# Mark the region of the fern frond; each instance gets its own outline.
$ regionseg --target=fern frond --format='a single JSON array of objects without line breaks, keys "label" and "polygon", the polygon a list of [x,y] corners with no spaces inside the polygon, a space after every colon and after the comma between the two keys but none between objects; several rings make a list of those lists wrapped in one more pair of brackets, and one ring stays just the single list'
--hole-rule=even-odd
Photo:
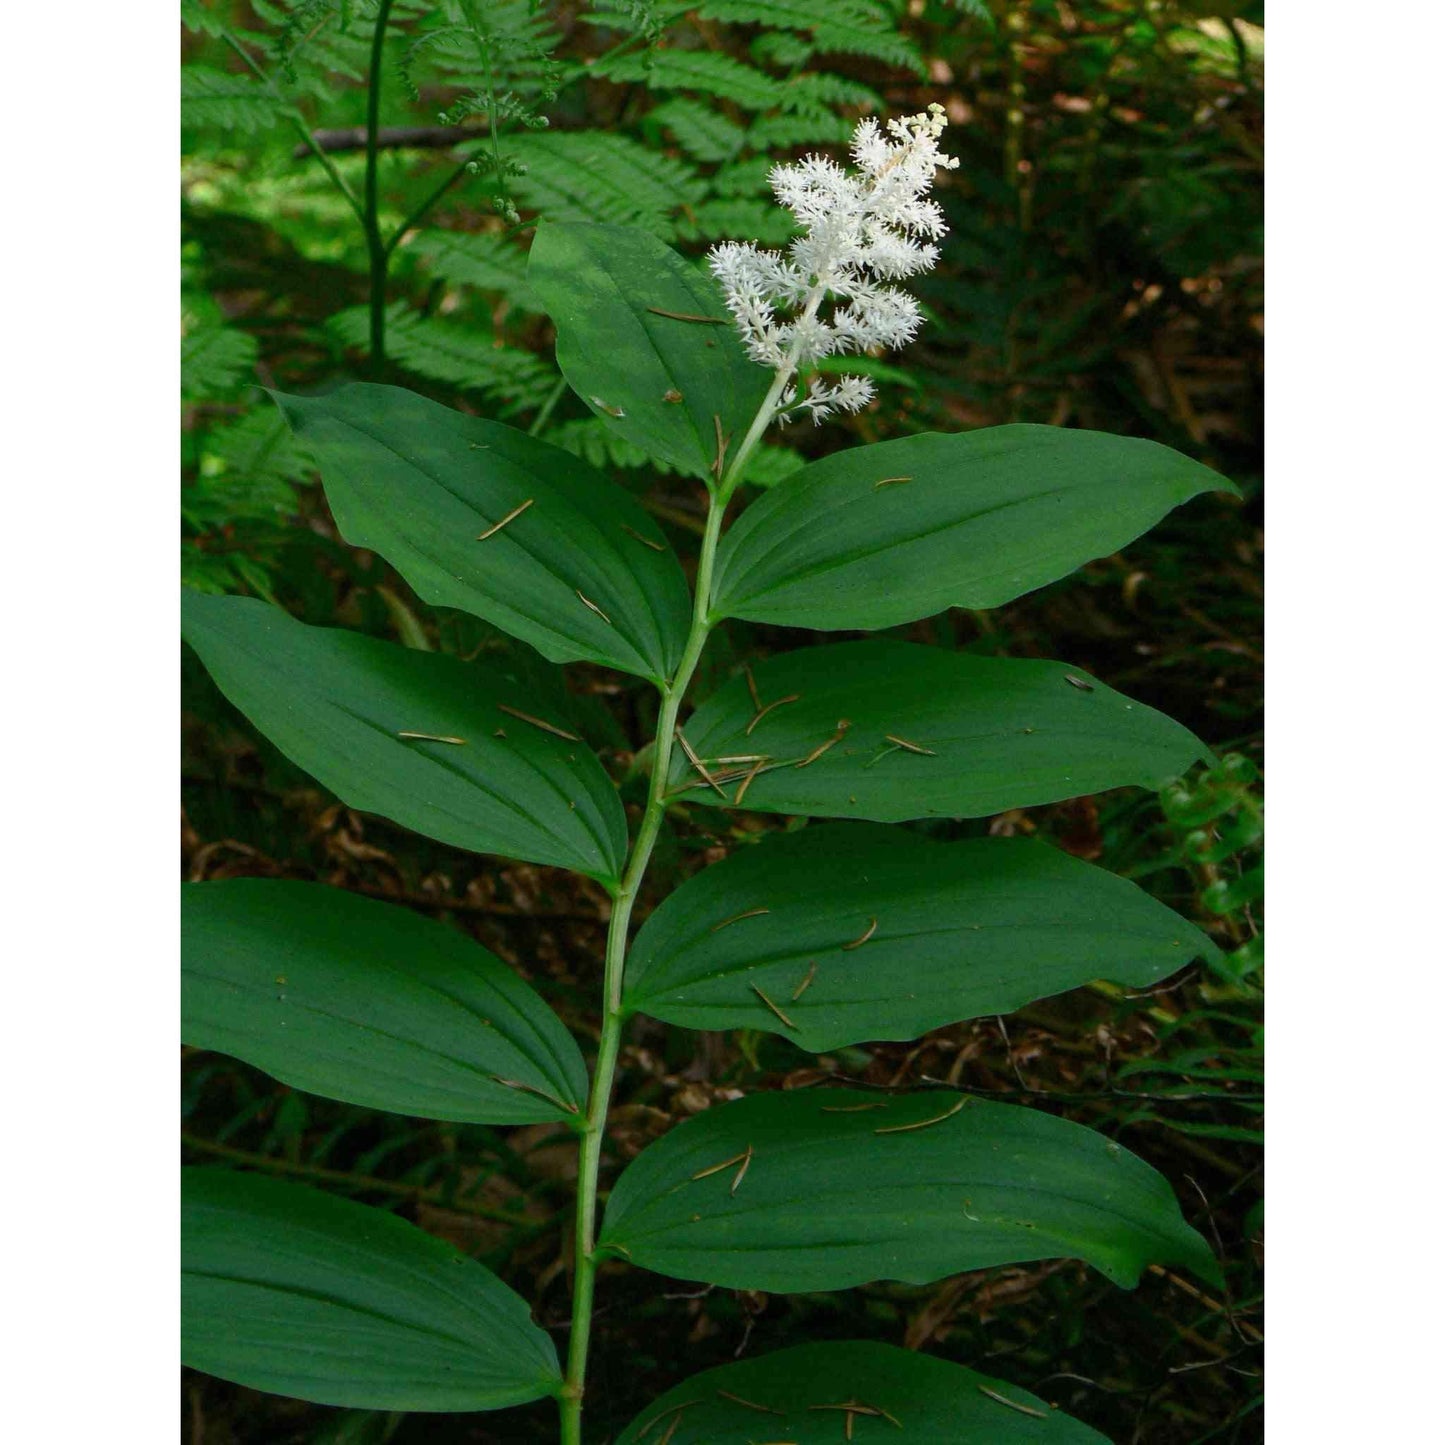
[{"label": "fern frond", "polygon": [[[631,470],[651,466],[667,470],[667,464],[659,462],[641,448],[623,439],[598,417],[565,421],[543,431],[542,439],[574,454],[599,470]],[[762,445],[754,451],[744,469],[743,480],[765,488],[774,486],[806,464],[806,459],[792,448],[778,445]]]},{"label": "fern frond", "polygon": [[456,286],[472,287],[501,295],[524,311],[539,313],[541,308],[526,284],[527,254],[501,235],[429,229],[413,237],[406,247],[407,253],[417,255],[431,274]]},{"label": "fern frond", "polygon": [[206,507],[229,520],[284,516],[295,510],[294,484],[303,481],[312,467],[308,457],[296,443],[287,422],[276,408],[267,403],[232,423],[208,433],[202,441],[200,478],[192,493],[205,497]]},{"label": "fern frond", "polygon": [[[473,113],[487,112],[489,101],[497,110],[497,119],[516,119],[529,126],[546,125],[536,105],[554,97],[563,69],[550,56],[560,38],[545,14],[527,0],[492,0],[484,6],[451,0],[440,8],[447,19],[441,24],[417,32],[403,53],[399,67],[403,80],[415,99],[421,98],[416,72],[423,59],[428,62],[437,83],[464,89]],[[442,114],[454,121],[457,101]]]},{"label": "fern frond", "polygon": [[762,116],[753,122],[747,133],[747,142],[750,149],[766,154],[805,146],[831,147],[845,145],[851,137],[853,126],[849,120],[828,110],[811,110],[802,113]]},{"label": "fern frond", "polygon": [[195,542],[182,543],[181,551],[180,580],[182,586],[208,593],[221,595],[233,590],[235,574],[227,558],[210,554],[201,550]]},{"label": "fern frond", "polygon": [[649,123],[664,126],[670,130],[683,150],[700,161],[711,163],[728,161],[734,158],[742,148],[746,139],[745,131],[728,118],[700,101],[676,97],[654,108],[646,118]]},{"label": "fern frond", "polygon": [[501,128],[543,129],[549,124],[543,108],[554,98],[562,82],[563,68],[550,57],[560,37],[533,0],[493,0],[484,7],[475,0],[442,0],[443,23],[419,32],[403,54],[400,67],[403,80],[415,100],[423,93],[415,72],[422,59],[428,60],[439,84],[459,90],[437,119],[443,124],[457,125],[472,117],[485,117],[492,147],[477,154],[473,172],[489,171],[496,179],[493,207],[512,223],[519,219],[509,182],[518,172],[509,147],[504,154],[497,138]]},{"label": "fern frond", "polygon": [[595,221],[640,225],[665,238],[675,234],[676,222],[671,218],[680,207],[698,204],[706,194],[706,183],[686,162],[658,153],[625,136],[602,132],[546,132],[521,135],[512,142],[511,153],[526,166],[526,174],[513,184],[519,200],[550,219]]},{"label": "fern frond", "polygon": [[190,400],[208,400],[224,398],[234,394],[253,374],[258,352],[257,340],[247,333],[223,324],[203,323],[194,327],[181,340],[181,389],[183,398]]},{"label": "fern frond", "polygon": [[297,51],[335,18],[343,32],[349,31],[355,8],[346,0],[282,0],[281,4],[270,8],[281,13],[276,17],[277,31],[272,45],[273,54],[289,78],[294,76],[294,61]]},{"label": "fern frond", "polygon": [[[324,101],[334,98],[336,76],[360,82],[366,78],[369,66],[370,34],[377,10],[374,0],[253,0],[250,7],[271,31],[266,43],[270,56],[288,83]],[[415,6],[403,0],[393,8],[388,27],[393,31],[415,16]]]},{"label": "fern frond", "polygon": [[816,47],[797,33],[784,30],[771,30],[762,32],[754,38],[749,47],[749,54],[761,64],[792,72],[799,71],[816,52]]},{"label": "fern frond", "polygon": [[645,451],[622,438],[598,418],[590,417],[561,423],[547,428],[541,438],[572,453],[600,470],[641,468],[648,465],[651,459]]},{"label": "fern frond", "polygon": [[269,90],[249,75],[231,73],[200,64],[184,65],[181,71],[182,128],[213,127],[238,131],[249,134],[265,130],[276,122],[282,111],[281,104]]},{"label": "fern frond", "polygon": [[767,201],[741,197],[720,197],[711,199],[690,210],[690,217],[678,230],[678,239],[694,241],[711,241],[725,239],[752,240],[774,248],[786,244],[796,232],[785,210]]},{"label": "fern frond", "polygon": [[[470,330],[458,324],[424,317],[400,300],[387,310],[387,348],[390,361],[416,375],[479,393],[498,404],[500,415],[507,416],[540,408],[555,387],[558,374],[551,365],[530,352],[498,343],[488,334]],[[353,349],[366,348],[369,322],[367,307],[354,307],[327,320],[326,329],[340,344]]]},{"label": "fern frond", "polygon": [[227,17],[222,14],[217,14],[201,0],[181,0],[181,24],[190,31],[215,37],[220,35],[227,29]]},{"label": "fern frond", "polygon": [[677,6],[660,8],[656,0],[592,0],[591,12],[579,17],[583,23],[600,27],[625,30],[654,43],[677,13]]},{"label": "fern frond", "polygon": [[996,21],[989,4],[987,0],[943,0],[946,4],[980,21],[991,31],[996,29]]},{"label": "fern frond", "polygon": [[652,91],[681,90],[693,95],[709,95],[732,101],[747,110],[765,111],[785,102],[786,92],[780,82],[763,72],[726,55],[699,50],[664,50],[645,54],[627,54],[599,64],[590,72],[594,76],[620,82],[642,82]]},{"label": "fern frond", "polygon": [[884,107],[883,99],[877,91],[862,83],[834,73],[818,71],[797,76],[782,89],[780,103],[784,109],[797,112],[808,111],[827,112],[843,107],[859,107],[871,111],[881,111]]},{"label": "fern frond", "polygon": [[540,58],[549,54],[561,40],[554,21],[537,0],[442,0],[440,7],[449,24],[470,29],[474,24],[489,44],[497,48],[496,59],[510,61],[522,58]]},{"label": "fern frond", "polygon": [[732,24],[758,24],[770,30],[789,29],[810,35],[814,52],[845,53],[874,57],[923,77],[927,69],[917,47],[891,25],[879,8],[859,0],[777,0],[707,0],[695,9],[700,18]]},{"label": "fern frond", "polygon": [[776,162],[769,155],[757,155],[719,169],[711,178],[711,189],[715,195],[729,197],[758,197],[769,193],[769,176]]},{"label": "fern frond", "polygon": [[295,486],[310,477],[311,462],[296,444],[284,419],[268,402],[258,408],[196,438],[196,476],[181,488],[181,517],[189,536],[182,546],[182,582],[212,592],[234,591],[243,585],[262,597],[272,598],[268,568],[277,568],[283,541],[290,534],[277,523],[298,511]]}]

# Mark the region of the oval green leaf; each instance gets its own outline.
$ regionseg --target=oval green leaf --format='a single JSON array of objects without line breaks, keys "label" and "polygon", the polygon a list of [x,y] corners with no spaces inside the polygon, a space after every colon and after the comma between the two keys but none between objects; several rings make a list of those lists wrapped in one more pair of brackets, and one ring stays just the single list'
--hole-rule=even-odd
[{"label": "oval green leaf", "polygon": [[681,1124],[641,1153],[622,1173],[610,1197],[600,1243],[640,1266],[671,1276],[731,1288],[783,1293],[839,1289],[886,1278],[920,1285],[963,1271],[1057,1257],[1083,1258],[1115,1282],[1132,1288],[1148,1264],[1182,1264],[1208,1280],[1218,1280],[1217,1267],[1203,1239],[1185,1223],[1168,1182],[1150,1166],[1093,1130],[1030,1108],[990,1103],[948,1091],[888,1096],[854,1090],[809,1090],[757,1095],[710,1109]]},{"label": "oval green leaf", "polygon": [[761,709],[743,677],[732,680],[711,697],[689,721],[684,734],[718,787],[707,784],[681,750],[674,755],[671,783],[691,801],[720,806],[742,805],[761,811],[894,822],[933,817],[973,817],[1090,794],[1123,785],[1157,787],[1211,753],[1189,730],[1153,709],[1129,699],[1077,669],[1056,662],[986,658],[893,641],[863,641],[819,646],[772,657],[751,669]]},{"label": "oval green leaf", "polygon": [[182,1169],[182,1356],[188,1366],[252,1388],[329,1405],[402,1411],[465,1411],[497,1409],[557,1394],[562,1381],[552,1340],[533,1323],[526,1303],[483,1266],[393,1215],[306,1187],[210,1167]]},{"label": "oval green leaf", "polygon": [[564,867],[615,885],[626,848],[626,823],[620,802],[598,759],[549,714],[552,710],[499,670],[338,630],[309,626],[256,599],[212,596],[186,590],[182,602],[183,633],[228,699],[289,758],[347,803],[457,847]]},{"label": "oval green leaf", "polygon": [[295,1088],[372,1108],[439,1119],[498,1124],[578,1119],[587,1088],[586,1068],[575,1042],[543,1000],[496,957],[451,928],[390,904],[318,884],[285,880],[237,879],[182,887],[182,1022],[185,1043],[243,1059]]},{"label": "oval green leaf", "polygon": [[680,564],[649,515],[630,495],[574,455],[506,426],[467,416],[401,388],[358,383],[321,397],[274,396],[298,438],[314,454],[339,530],[350,544],[375,550],[391,562],[426,602],[471,612],[534,646],[551,662],[592,661],[658,681],[672,675],[690,624],[690,598]]},{"label": "oval green leaf", "polygon": [[1143,988],[1201,955],[1217,959],[1219,951],[1207,936],[1131,883],[1034,840],[999,838],[939,844],[900,829],[862,824],[828,824],[773,835],[690,878],[647,919],[628,958],[626,1004],[667,1022],[700,1029],[757,1028],[772,1031],[815,1053],[868,1040],[906,1040],[962,1019],[1001,1014],[1100,977]]},{"label": "oval green leaf", "polygon": [[714,281],[645,230],[618,225],[548,223],[540,227],[530,253],[528,280],[556,326],[556,361],[573,390],[615,432],[687,475],[710,478],[718,456],[718,434],[738,442],[763,402],[773,374],[749,359],[739,340]]},{"label": "oval green leaf", "polygon": [[1108,1439],[1021,1388],[950,1362],[878,1342],[838,1341],[806,1344],[700,1373],[655,1401],[623,1433],[617,1445],[641,1445],[666,1437],[670,1445],[716,1445],[722,1441],[785,1440],[792,1445],[834,1445],[851,1437],[862,1445],[886,1440],[905,1445],[1108,1445]]},{"label": "oval green leaf", "polygon": [[1090,560],[1113,553],[1158,522],[1168,511],[1201,492],[1237,490],[1216,472],[1158,443],[1088,431],[1036,425],[1010,425],[958,434],[929,433],[838,452],[795,473],[746,510],[721,543],[711,606],[713,616],[820,629],[879,629],[914,621],[951,607],[994,608],[1068,574]]}]

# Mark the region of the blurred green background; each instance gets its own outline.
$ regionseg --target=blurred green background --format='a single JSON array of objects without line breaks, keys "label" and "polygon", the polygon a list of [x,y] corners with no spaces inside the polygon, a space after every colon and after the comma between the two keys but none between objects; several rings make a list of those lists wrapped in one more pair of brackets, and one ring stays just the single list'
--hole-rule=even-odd
[{"label": "blurred green background", "polygon": [[[808,1338],[873,1337],[929,1350],[1031,1388],[1117,1441],[1189,1445],[1262,1439],[1261,487],[1263,4],[1150,0],[704,0],[697,4],[396,1],[381,39],[377,207],[383,239],[407,226],[381,269],[345,190],[362,199],[375,0],[182,3],[182,579],[192,587],[265,596],[306,619],[465,655],[527,651],[475,619],[425,608],[381,559],[341,544],[312,471],[261,388],[318,391],[366,375],[523,428],[590,458],[642,497],[688,556],[702,517],[700,490],[609,435],[560,382],[548,323],[525,286],[526,251],[539,218],[640,224],[694,258],[719,239],[787,239],[765,181],[771,164],[813,150],[841,153],[857,117],[947,107],[945,147],[962,161],[938,186],[950,228],[938,268],[915,285],[929,320],[908,351],[859,363],[878,379],[879,402],[848,422],[777,431],[749,471],[753,486],[772,486],[805,461],[859,441],[1023,420],[1149,436],[1200,458],[1242,484],[1246,500],[1201,497],[1130,548],[997,613],[954,612],[897,633],[979,653],[1067,658],[1190,725],[1225,761],[1156,797],[1125,792],[933,830],[1035,834],[1136,880],[1216,935],[1230,961],[1139,998],[1103,985],[918,1040],[815,1058],[772,1036],[674,1034],[638,1019],[623,1055],[612,1168],[676,1120],[736,1091],[842,1075],[890,1086],[937,1079],[1070,1115],[1121,1139],[1165,1172],[1224,1264],[1229,1289],[1217,1297],[1157,1272],[1128,1294],[1068,1261],[982,1271],[923,1288],[883,1283],[845,1294],[779,1298],[692,1289],[620,1267],[603,1272],[589,1394],[590,1428],[600,1442],[684,1373]],[[453,851],[339,806],[260,738],[184,657],[183,864],[188,879],[249,875],[318,879],[445,917],[515,964],[584,1038],[593,1037],[606,898],[572,876]],[[544,1132],[403,1120],[302,1095],[218,1054],[186,1053],[182,1133],[188,1159],[254,1167],[389,1206],[474,1252],[537,1304],[538,1318],[565,1339],[572,1149]],[[386,1417],[296,1404],[187,1372],[182,1385],[186,1439],[203,1442],[548,1440],[551,1407],[471,1417]],[[643,792],[634,750],[648,734],[652,698],[634,678],[574,667],[574,715],[635,804]],[[679,822],[653,870],[658,893],[767,820],[724,814]],[[704,659],[697,697],[750,659],[819,637],[730,623]],[[384,348],[372,347],[372,301],[383,311]]]}]

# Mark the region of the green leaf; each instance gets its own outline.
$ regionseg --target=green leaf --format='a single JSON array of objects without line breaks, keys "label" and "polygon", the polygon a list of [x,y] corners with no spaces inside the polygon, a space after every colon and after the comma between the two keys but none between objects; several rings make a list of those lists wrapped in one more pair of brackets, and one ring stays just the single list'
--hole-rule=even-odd
[{"label": "green leaf", "polygon": [[532,1322],[526,1303],[484,1267],[393,1215],[301,1186],[220,1169],[192,1167],[182,1170],[182,1356],[188,1366],[249,1387],[325,1404],[372,1409],[418,1411],[488,1411],[557,1394],[562,1382],[553,1342]]},{"label": "green leaf", "polygon": [[892,822],[931,817],[973,817],[1090,794],[1125,785],[1156,787],[1211,753],[1182,725],[1061,663],[979,657],[893,641],[863,641],[814,647],[772,657],[751,669],[761,704],[775,704],[760,719],[745,679],[735,679],[713,694],[688,723],[685,735],[723,792],[702,781],[686,756],[674,755],[672,783],[695,802],[732,806],[754,764],[722,759],[764,759],[744,795],[745,806],[756,810]]},{"label": "green leaf", "polygon": [[393,905],[317,884],[283,880],[237,879],[182,887],[182,1013],[184,1042],[241,1058],[295,1088],[367,1107],[439,1119],[504,1125],[577,1118],[588,1087],[585,1066],[575,1042],[541,998],[497,958],[453,929]]},{"label": "green leaf", "polygon": [[[648,233],[627,227],[552,223],[542,226],[532,247],[528,278],[557,328],[557,361],[573,390],[620,435],[688,475],[709,478],[717,455],[717,429],[739,441],[766,396],[773,375],[746,357],[715,283]],[[676,319],[691,316],[715,320]]]},{"label": "green leaf", "polygon": [[[856,1438],[860,1445],[887,1440],[905,1445],[1108,1445],[1106,1438],[1019,1387],[946,1361],[874,1341],[833,1341],[807,1344],[703,1372],[684,1382],[646,1408],[619,1438],[618,1445],[645,1445],[665,1433],[670,1445],[707,1445],[751,1439],[785,1439],[793,1445],[835,1445],[844,1438]],[[865,1407],[851,1416],[852,1435],[845,1436],[849,1414],[838,1406],[852,1403]]]},{"label": "green leaf", "polygon": [[609,1199],[600,1245],[656,1272],[731,1288],[783,1293],[841,1289],[884,1278],[921,1285],[961,1271],[1057,1257],[1082,1257],[1116,1283],[1132,1287],[1148,1264],[1182,1264],[1214,1282],[1219,1271],[1203,1239],[1185,1223],[1167,1181],[1144,1162],[1093,1130],[1030,1108],[990,1103],[947,1091],[887,1096],[855,1089],[764,1093],[712,1108],[677,1126],[624,1169]]},{"label": "green leaf", "polygon": [[1176,506],[1203,491],[1236,489],[1211,469],[1156,443],[1095,432],[1016,424],[954,435],[924,434],[844,451],[812,464],[746,511],[721,542],[712,601],[712,614],[774,624],[831,629],[885,629],[953,607],[994,608],[1126,545]]},{"label": "green leaf", "polygon": [[668,1022],[701,1029],[758,1028],[780,1034],[813,1053],[868,1040],[904,1040],[963,1019],[999,1014],[1102,977],[1142,988],[1217,949],[1205,935],[1134,885],[1039,842],[1021,839],[983,839],[938,844],[901,829],[839,823],[773,835],[690,878],[648,918],[629,956],[626,1004]]},{"label": "green leaf", "polygon": [[617,795],[596,757],[574,736],[557,736],[527,718],[557,727],[555,700],[539,700],[499,668],[401,647],[341,630],[306,626],[277,608],[250,598],[214,597],[187,590],[182,603],[183,633],[228,699],[289,758],[352,807],[370,811],[452,846],[572,869],[614,885],[626,849],[626,821]]},{"label": "green leaf", "polygon": [[685,644],[690,622],[690,597],[680,564],[650,516],[629,494],[570,453],[508,427],[462,414],[402,388],[356,383],[322,397],[275,396],[299,440],[314,453],[339,530],[350,544],[375,550],[391,562],[426,602],[467,611],[530,643],[552,662],[592,661],[659,681],[671,676]]}]

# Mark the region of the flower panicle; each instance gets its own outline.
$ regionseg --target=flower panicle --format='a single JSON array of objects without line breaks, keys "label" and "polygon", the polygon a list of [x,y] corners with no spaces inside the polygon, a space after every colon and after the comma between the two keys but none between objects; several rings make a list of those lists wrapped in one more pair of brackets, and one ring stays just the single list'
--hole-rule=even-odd
[{"label": "flower panicle", "polygon": [[[814,374],[803,391],[787,384],[796,372],[811,370],[823,357],[901,347],[913,339],[922,321],[916,299],[893,283],[930,270],[939,256],[935,243],[947,233],[940,206],[928,197],[937,169],[956,169],[958,161],[941,153],[938,141],[947,123],[941,106],[933,103],[925,113],[890,120],[883,128],[871,117],[859,121],[850,148],[856,172],[816,154],[772,169],[769,180],[778,201],[792,211],[802,231],[784,253],[741,241],[715,245],[708,258],[749,355],[757,363],[786,374],[775,416],[786,423],[792,413],[805,409],[817,423],[837,411],[855,412],[870,402],[874,389],[866,377],[842,376],[826,382]],[[831,311],[822,315],[823,302],[831,298]]]}]

